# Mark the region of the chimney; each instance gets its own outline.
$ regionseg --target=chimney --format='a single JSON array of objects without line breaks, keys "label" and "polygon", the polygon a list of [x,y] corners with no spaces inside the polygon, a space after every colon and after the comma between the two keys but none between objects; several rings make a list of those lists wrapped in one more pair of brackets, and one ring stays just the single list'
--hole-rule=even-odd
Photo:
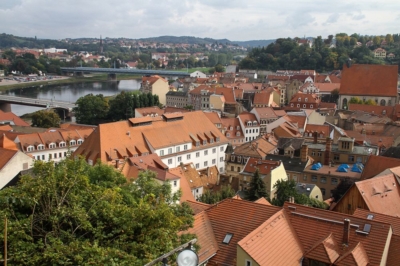
[{"label": "chimney", "polygon": [[308,150],[308,145],[304,144],[303,144],[301,148],[300,156],[301,162],[307,162]]},{"label": "chimney", "polygon": [[324,165],[330,165],[331,158],[332,144],[332,140],[331,138],[327,138],[326,141],[326,147],[325,152]]},{"label": "chimney", "polygon": [[348,246],[349,244],[350,228],[350,219],[344,219],[343,237],[343,245],[344,245]]},{"label": "chimney", "polygon": [[313,132],[313,134],[312,134],[314,138],[313,143],[316,144],[318,143],[317,138],[318,140],[318,132]]}]

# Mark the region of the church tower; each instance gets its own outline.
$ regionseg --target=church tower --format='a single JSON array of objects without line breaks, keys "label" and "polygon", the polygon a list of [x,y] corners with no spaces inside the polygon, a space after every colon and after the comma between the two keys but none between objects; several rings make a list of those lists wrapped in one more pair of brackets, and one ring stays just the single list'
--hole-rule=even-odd
[{"label": "church tower", "polygon": [[102,36],[100,36],[100,42],[99,53],[102,54],[103,54],[103,45]]}]

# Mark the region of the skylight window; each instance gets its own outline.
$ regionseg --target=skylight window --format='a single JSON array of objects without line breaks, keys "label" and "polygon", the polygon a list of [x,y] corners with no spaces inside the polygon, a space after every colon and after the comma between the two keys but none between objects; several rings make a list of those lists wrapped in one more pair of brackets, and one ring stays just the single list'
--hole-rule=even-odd
[{"label": "skylight window", "polygon": [[223,240],[224,245],[225,244],[229,244],[230,240],[232,239],[233,235],[232,233],[227,233]]}]

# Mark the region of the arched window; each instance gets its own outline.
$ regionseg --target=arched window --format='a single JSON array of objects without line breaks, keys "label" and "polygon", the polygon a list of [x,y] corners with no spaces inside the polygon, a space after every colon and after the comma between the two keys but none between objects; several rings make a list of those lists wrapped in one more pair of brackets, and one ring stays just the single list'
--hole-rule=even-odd
[{"label": "arched window", "polygon": [[257,126],[257,121],[253,121],[253,126]]},{"label": "arched window", "polygon": [[348,103],[347,98],[344,98],[343,100],[342,107],[343,109],[347,109],[347,101]]},{"label": "arched window", "polygon": [[298,102],[302,101],[301,100],[300,96],[298,99]]},{"label": "arched window", "polygon": [[306,104],[303,104],[303,108],[306,108]]},{"label": "arched window", "polygon": [[295,104],[291,103],[291,107],[294,107],[294,105]]},{"label": "arched window", "polygon": [[297,104],[298,109],[300,106],[300,104]]},{"label": "arched window", "polygon": [[386,102],[383,98],[380,102],[381,107],[382,106],[385,106],[386,104]]},{"label": "arched window", "polygon": [[313,108],[313,105],[311,103],[310,108]]},{"label": "arched window", "polygon": [[308,98],[305,98],[305,102],[308,102]]}]

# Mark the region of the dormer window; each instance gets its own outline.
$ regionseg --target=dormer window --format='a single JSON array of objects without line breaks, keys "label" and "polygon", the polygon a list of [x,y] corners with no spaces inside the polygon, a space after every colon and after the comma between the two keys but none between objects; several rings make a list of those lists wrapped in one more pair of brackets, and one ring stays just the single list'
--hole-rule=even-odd
[{"label": "dormer window", "polygon": [[199,147],[200,145],[200,141],[196,141],[196,147]]},{"label": "dormer window", "polygon": [[76,145],[76,141],[74,140],[70,140],[70,143],[69,141],[70,146],[75,146]]},{"label": "dormer window", "polygon": [[229,137],[230,137],[230,133],[227,133],[226,136]]},{"label": "dormer window", "polygon": [[83,141],[82,139],[78,139],[77,144],[80,145],[84,142]]},{"label": "dormer window", "polygon": [[238,132],[237,131],[236,136],[240,136],[240,132]]},{"label": "dormer window", "polygon": [[308,98],[305,98],[305,102],[308,102]]},{"label": "dormer window", "polygon": [[240,130],[240,126],[237,126],[236,129],[239,130]]},{"label": "dormer window", "polygon": [[214,141],[214,139],[212,137],[210,140],[210,143],[213,143]]},{"label": "dormer window", "polygon": [[37,147],[37,150],[44,150],[45,146],[43,144],[39,144]]},{"label": "dormer window", "polygon": [[218,136],[216,139],[216,142],[220,142],[220,138]]},{"label": "dormer window", "polygon": [[302,101],[301,100],[300,96],[298,99],[298,102]]},{"label": "dormer window", "polygon": [[66,145],[66,143],[64,142],[60,142],[59,145],[59,147],[65,147]]},{"label": "dormer window", "polygon": [[240,164],[241,160],[241,156],[238,156],[237,159],[237,160]]},{"label": "dormer window", "polygon": [[233,130],[233,128],[234,127],[230,126],[230,130]]},{"label": "dormer window", "polygon": [[207,140],[203,140],[203,145],[206,145],[207,144]]},{"label": "dormer window", "polygon": [[247,122],[247,126],[252,126],[252,124],[249,120],[249,122]]},{"label": "dormer window", "polygon": [[31,145],[27,147],[27,152],[35,151],[34,150],[34,146]]},{"label": "dormer window", "polygon": [[49,148],[51,149],[56,148],[56,144],[55,143],[51,143],[50,145],[49,143]]},{"label": "dormer window", "polygon": [[291,107],[294,107],[294,105],[295,104],[291,103]]},{"label": "dormer window", "polygon": [[253,121],[253,126],[257,126],[257,121]]},{"label": "dormer window", "polygon": [[231,161],[234,162],[235,160],[235,156],[233,154],[231,157]]}]

